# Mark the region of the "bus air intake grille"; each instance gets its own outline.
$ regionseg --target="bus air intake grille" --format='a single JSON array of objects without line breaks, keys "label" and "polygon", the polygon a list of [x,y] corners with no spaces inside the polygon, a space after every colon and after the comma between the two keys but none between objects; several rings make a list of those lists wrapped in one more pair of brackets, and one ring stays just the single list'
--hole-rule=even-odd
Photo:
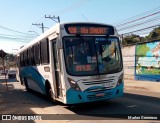
[{"label": "bus air intake grille", "polygon": [[95,81],[91,81],[87,82],[81,82],[85,85],[95,85],[100,84],[109,83],[114,81],[114,79],[110,79],[108,80]]},{"label": "bus air intake grille", "polygon": [[108,97],[108,98],[112,96],[113,93],[111,92],[107,92],[105,93],[99,93],[92,95],[88,95],[87,98],[89,100],[93,100],[104,99]]},{"label": "bus air intake grille", "polygon": [[105,87],[99,88],[89,89],[85,90],[87,91],[87,93],[100,92],[104,92],[106,90],[110,90],[113,86],[109,87]]}]

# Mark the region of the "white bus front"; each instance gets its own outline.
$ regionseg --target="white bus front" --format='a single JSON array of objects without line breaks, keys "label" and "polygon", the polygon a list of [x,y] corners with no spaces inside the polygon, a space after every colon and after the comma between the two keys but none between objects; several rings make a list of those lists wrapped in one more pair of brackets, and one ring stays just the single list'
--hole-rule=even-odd
[{"label": "white bus front", "polygon": [[102,100],[117,97],[123,95],[123,67],[121,50],[119,38],[114,34],[116,34],[114,29],[112,26],[97,24],[80,24],[74,23],[76,24],[71,24],[61,25],[62,33],[62,41],[65,67],[64,74],[64,80],[66,83],[66,103],[69,104],[88,102]]}]

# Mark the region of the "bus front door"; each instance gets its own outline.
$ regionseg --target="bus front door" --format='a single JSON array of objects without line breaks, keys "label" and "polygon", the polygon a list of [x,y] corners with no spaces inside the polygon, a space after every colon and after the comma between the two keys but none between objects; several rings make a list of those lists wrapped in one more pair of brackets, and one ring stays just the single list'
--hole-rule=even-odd
[{"label": "bus front door", "polygon": [[54,70],[55,76],[54,74],[55,78],[55,82],[52,84],[54,84],[55,94],[57,98],[62,98],[62,88],[60,76],[60,69],[58,61],[58,54],[56,46],[56,41],[53,41],[52,46],[53,50],[53,54],[54,66]]}]

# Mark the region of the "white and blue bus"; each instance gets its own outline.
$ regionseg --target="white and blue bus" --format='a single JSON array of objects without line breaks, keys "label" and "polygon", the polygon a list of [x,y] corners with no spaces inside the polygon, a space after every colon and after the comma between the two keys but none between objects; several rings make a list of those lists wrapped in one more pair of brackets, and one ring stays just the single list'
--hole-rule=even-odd
[{"label": "white and blue bus", "polygon": [[54,26],[38,37],[19,50],[17,54],[18,78],[16,79],[20,80],[21,84],[25,86],[27,90],[33,90],[41,93],[47,96],[53,101],[59,101],[65,104],[72,104],[104,100],[122,96],[124,84],[123,79],[123,64],[121,50],[121,42],[119,38],[116,30],[113,26],[104,24],[94,23],[59,23]]}]

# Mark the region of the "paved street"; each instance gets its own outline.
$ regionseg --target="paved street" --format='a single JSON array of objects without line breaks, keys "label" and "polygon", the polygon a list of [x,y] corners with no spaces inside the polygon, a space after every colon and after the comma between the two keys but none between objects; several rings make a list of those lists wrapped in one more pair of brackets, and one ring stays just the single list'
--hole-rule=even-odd
[{"label": "paved street", "polygon": [[[65,120],[63,121],[70,121],[70,123],[72,119],[73,118],[69,119],[66,117],[72,116],[76,117],[78,115],[80,119],[85,119],[89,117],[90,121],[92,118],[93,120],[98,118],[102,120],[107,118],[112,120],[113,116],[114,116],[119,119],[121,118],[121,114],[134,115],[132,114],[138,115],[155,114],[160,115],[160,94],[159,92],[142,90],[141,89],[134,91],[134,88],[125,87],[125,93],[123,97],[118,98],[100,102],[90,103],[75,105],[70,106],[59,103],[58,104],[54,104],[46,99],[45,97],[35,93],[30,93],[26,92],[25,87],[21,86],[20,83],[15,81],[15,79],[8,80],[8,90],[6,89],[6,85],[4,80],[2,77],[0,80],[1,81],[0,86],[0,114],[77,114],[75,115],[62,115],[62,116]],[[55,118],[54,115],[47,115],[50,119]],[[110,114],[114,114],[115,115],[110,115]]]}]

